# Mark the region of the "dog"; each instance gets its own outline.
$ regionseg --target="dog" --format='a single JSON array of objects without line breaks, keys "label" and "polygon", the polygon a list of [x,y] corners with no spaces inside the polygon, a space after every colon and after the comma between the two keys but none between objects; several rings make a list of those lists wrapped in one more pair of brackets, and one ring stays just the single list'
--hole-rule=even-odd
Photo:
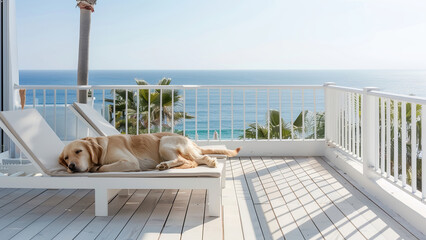
[{"label": "dog", "polygon": [[201,148],[188,138],[174,133],[154,133],[152,134],[130,135],[116,135],[104,137],[89,137],[74,141],[65,146],[59,157],[59,163],[65,167],[69,173],[82,172],[124,172],[154,170],[152,169],[164,170],[172,168],[181,169],[193,168],[203,164],[213,168],[217,166],[217,159],[205,154],[223,154],[230,157],[238,155],[240,148],[234,150],[222,149],[207,149]]}]

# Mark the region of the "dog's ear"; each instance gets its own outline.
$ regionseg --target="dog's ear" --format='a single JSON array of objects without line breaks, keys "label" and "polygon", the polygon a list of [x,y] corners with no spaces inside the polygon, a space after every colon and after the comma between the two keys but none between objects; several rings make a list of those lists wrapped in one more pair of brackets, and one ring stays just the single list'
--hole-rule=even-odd
[{"label": "dog's ear", "polygon": [[64,156],[64,152],[62,152],[59,157],[58,160],[59,164],[60,164],[66,168],[68,168],[68,166],[66,162],[65,161]]},{"label": "dog's ear", "polygon": [[81,140],[83,140],[87,141],[87,142],[86,146],[91,158],[91,160],[95,165],[100,164],[100,158],[102,154],[103,149],[102,146],[99,145],[96,139],[97,138],[90,137],[88,137]]}]

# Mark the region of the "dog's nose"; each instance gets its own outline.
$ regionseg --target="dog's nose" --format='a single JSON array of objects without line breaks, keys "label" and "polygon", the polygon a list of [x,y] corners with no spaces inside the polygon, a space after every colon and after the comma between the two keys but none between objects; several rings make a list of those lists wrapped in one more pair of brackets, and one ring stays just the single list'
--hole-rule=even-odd
[{"label": "dog's nose", "polygon": [[74,163],[70,163],[68,167],[71,171],[75,171],[76,169],[76,168]]}]

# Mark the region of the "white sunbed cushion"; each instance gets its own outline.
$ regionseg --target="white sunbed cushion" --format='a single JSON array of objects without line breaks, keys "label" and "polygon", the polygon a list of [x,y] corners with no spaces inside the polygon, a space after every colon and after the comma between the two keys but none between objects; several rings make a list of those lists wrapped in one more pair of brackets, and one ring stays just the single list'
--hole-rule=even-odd
[{"label": "white sunbed cushion", "polygon": [[58,171],[52,174],[52,176],[83,177],[114,177],[137,178],[156,178],[179,177],[220,177],[224,166],[223,161],[225,160],[219,160],[216,168],[211,168],[205,165],[202,165],[195,168],[185,169],[170,169],[162,171],[154,170],[150,171],[130,172],[106,172],[84,173],[73,173],[71,174],[65,171]]},{"label": "white sunbed cushion", "polygon": [[90,126],[92,126],[95,131],[102,136],[108,136],[120,134],[120,132],[112,125],[100,114],[94,109],[90,106],[86,104],[83,104],[74,102],[72,106],[73,106],[76,111],[81,115]]},{"label": "white sunbed cushion", "polygon": [[7,111],[0,113],[0,118],[14,136],[25,149],[29,155],[30,160],[35,164],[39,166],[44,173],[50,175],[52,171],[65,168],[58,163],[58,158],[64,147],[63,143],[36,109],[27,109],[27,110]]}]

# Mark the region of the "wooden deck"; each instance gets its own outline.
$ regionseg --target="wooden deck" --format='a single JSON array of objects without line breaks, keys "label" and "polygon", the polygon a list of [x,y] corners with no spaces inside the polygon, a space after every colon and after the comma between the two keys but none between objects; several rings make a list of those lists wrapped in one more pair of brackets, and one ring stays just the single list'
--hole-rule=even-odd
[{"label": "wooden deck", "polygon": [[411,233],[360,192],[321,158],[252,157],[228,160],[226,187],[223,191],[223,213],[221,218],[205,217],[205,190],[133,190],[131,195],[115,197],[109,204],[110,217],[94,217],[94,192],[87,190],[0,189],[0,239],[168,239],[231,239],[367,239],[417,239]]}]

